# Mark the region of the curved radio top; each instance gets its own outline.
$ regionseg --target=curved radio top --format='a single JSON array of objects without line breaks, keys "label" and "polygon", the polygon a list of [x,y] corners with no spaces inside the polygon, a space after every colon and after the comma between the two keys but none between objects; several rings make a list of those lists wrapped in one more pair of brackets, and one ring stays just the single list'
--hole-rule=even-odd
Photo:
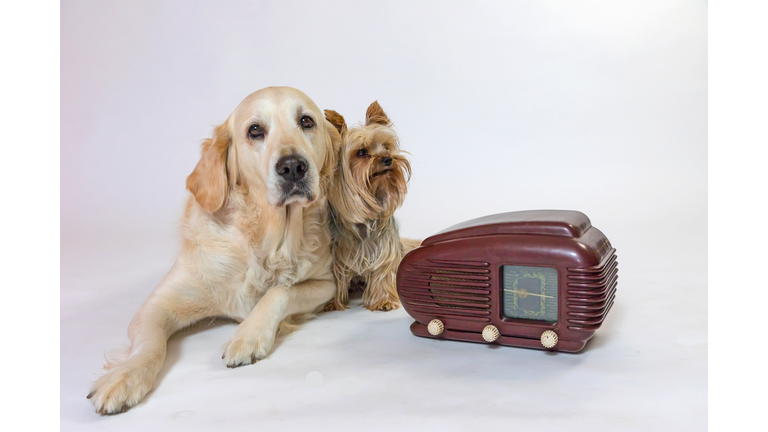
[{"label": "curved radio top", "polygon": [[560,236],[578,238],[591,227],[591,222],[587,216],[579,211],[563,210],[529,210],[503,213],[481,217],[460,223],[450,227],[424,240],[422,246],[438,243],[450,240],[489,235],[522,234],[545,235]]}]

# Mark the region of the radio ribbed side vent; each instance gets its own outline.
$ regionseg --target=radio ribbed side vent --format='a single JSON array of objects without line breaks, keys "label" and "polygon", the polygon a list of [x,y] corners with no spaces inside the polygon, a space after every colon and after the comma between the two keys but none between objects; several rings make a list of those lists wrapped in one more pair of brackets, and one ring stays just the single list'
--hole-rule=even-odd
[{"label": "radio ribbed side vent", "polygon": [[618,263],[615,249],[611,249],[598,265],[592,267],[574,268],[568,268],[567,283],[567,328],[573,330],[595,330],[599,328],[614,302],[618,277]]},{"label": "radio ribbed side vent", "polygon": [[437,317],[482,322],[490,322],[490,286],[491,276],[489,268],[490,264],[486,262],[466,261],[427,260],[425,263],[413,264],[403,278],[400,288],[400,294],[401,300],[412,307],[414,312],[424,313]]}]

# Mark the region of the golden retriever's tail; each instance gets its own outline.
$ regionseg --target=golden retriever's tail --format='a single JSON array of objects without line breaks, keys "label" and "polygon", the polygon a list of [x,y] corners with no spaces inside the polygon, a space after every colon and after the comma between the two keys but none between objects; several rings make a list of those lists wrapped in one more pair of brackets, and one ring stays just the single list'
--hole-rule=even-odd
[{"label": "golden retriever's tail", "polygon": [[401,241],[403,246],[404,255],[408,253],[412,250],[421,245],[422,240],[418,240],[406,238],[401,237]]}]

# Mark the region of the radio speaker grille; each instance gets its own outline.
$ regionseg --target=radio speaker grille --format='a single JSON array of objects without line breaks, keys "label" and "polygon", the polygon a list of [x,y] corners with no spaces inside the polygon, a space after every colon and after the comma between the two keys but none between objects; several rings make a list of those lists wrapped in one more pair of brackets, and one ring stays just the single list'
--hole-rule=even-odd
[{"label": "radio speaker grille", "polygon": [[574,268],[568,268],[566,301],[567,305],[567,329],[581,331],[593,331],[598,329],[614,302],[618,277],[618,263],[615,249],[611,249],[598,265],[592,267]]},{"label": "radio speaker grille", "polygon": [[428,314],[435,317],[480,322],[490,322],[490,291],[491,281],[490,264],[486,262],[429,260],[427,262],[413,265],[407,272],[402,280],[400,291],[401,300],[413,308],[413,311]]}]

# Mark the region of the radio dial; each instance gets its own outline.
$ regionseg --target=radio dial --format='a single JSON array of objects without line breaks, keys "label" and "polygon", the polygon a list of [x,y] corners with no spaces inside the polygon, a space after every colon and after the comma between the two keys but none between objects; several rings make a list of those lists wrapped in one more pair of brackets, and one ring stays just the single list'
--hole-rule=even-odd
[{"label": "radio dial", "polygon": [[499,330],[494,326],[493,325],[489,325],[484,328],[482,332],[482,336],[484,340],[490,343],[496,341],[498,338],[500,334]]},{"label": "radio dial", "polygon": [[434,319],[429,323],[427,328],[429,333],[434,336],[437,336],[441,334],[444,330],[444,325],[441,320],[437,319]]},{"label": "radio dial", "polygon": [[553,330],[547,330],[542,333],[541,337],[541,341],[542,345],[546,348],[553,348],[558,342],[558,336]]}]

